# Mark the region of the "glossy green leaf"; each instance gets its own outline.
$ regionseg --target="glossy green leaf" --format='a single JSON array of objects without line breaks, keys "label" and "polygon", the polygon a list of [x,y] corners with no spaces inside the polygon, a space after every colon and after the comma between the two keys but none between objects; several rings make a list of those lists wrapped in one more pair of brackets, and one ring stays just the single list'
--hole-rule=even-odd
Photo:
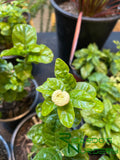
[{"label": "glossy green leaf", "polygon": [[19,49],[15,48],[11,48],[11,49],[4,50],[2,51],[0,56],[2,57],[5,56],[15,56],[13,55],[17,56],[21,56],[22,54]]},{"label": "glossy green leaf", "polygon": [[53,89],[52,91],[51,87],[50,89],[47,83],[47,81],[45,82],[40,86],[35,89],[40,92],[44,95],[52,96],[52,95],[54,91]]},{"label": "glossy green leaf", "polygon": [[75,68],[75,69],[79,69],[84,63],[85,58],[83,57],[84,58],[75,59],[72,64]]},{"label": "glossy green leaf", "polygon": [[90,63],[86,63],[86,66],[85,64],[82,68],[81,66],[80,72],[83,79],[89,78],[88,77],[88,75],[89,77],[92,72],[94,68],[94,66]]},{"label": "glossy green leaf", "polygon": [[88,83],[84,82],[77,82],[76,88],[74,89],[78,89],[83,90],[85,91],[93,97],[96,97],[96,91],[94,87]]},{"label": "glossy green leaf", "polygon": [[97,84],[99,84],[103,82],[108,82],[109,80],[109,79],[105,74],[96,72],[94,73],[88,78],[90,82],[97,82]]},{"label": "glossy green leaf", "polygon": [[100,159],[99,157],[99,160],[111,160],[109,157],[104,155],[104,157],[103,155]]},{"label": "glossy green leaf", "polygon": [[75,116],[74,110],[72,105],[73,104],[69,103],[68,104],[62,107],[59,107],[57,108],[58,114],[60,121],[65,127],[70,128],[71,128],[74,122]]},{"label": "glossy green leaf", "polygon": [[56,78],[60,79],[61,80],[62,80],[66,87],[66,88],[68,91],[75,88],[76,84],[76,81],[74,77],[70,72],[69,74],[69,68],[65,62],[59,58],[57,58],[55,64],[55,74]]},{"label": "glossy green leaf", "polygon": [[[15,71],[18,78],[22,80],[25,80],[29,78],[32,78],[31,74],[32,70],[32,65],[30,64],[22,63],[18,63],[15,67]],[[24,76],[23,77],[23,75],[24,75]]]},{"label": "glossy green leaf", "polygon": [[1,35],[5,36],[9,36],[11,33],[10,27],[11,28],[10,26],[11,25],[5,22],[0,22],[0,29]]},{"label": "glossy green leaf", "polygon": [[49,148],[42,148],[33,159],[34,160],[62,160],[62,156],[60,152],[58,150],[51,147]]},{"label": "glossy green leaf", "polygon": [[103,114],[104,113],[95,113],[97,112],[92,109],[93,110],[88,109],[90,110],[83,110],[82,109],[81,114],[85,122],[89,123],[87,124],[92,124],[94,126],[100,127],[101,128],[105,126],[105,122],[102,120]]},{"label": "glossy green leaf", "polygon": [[95,104],[93,99],[88,93],[83,90],[72,90],[70,93],[70,100],[72,103],[73,107],[83,109],[87,109],[92,108]]},{"label": "glossy green leaf", "polygon": [[47,80],[47,84],[49,87],[50,88],[55,91],[55,90],[59,90],[59,89],[63,91],[65,90],[65,88],[64,83],[60,80],[56,78],[48,78]]},{"label": "glossy green leaf", "polygon": [[72,127],[73,128],[77,127],[80,123],[82,119],[81,112],[80,114],[80,109],[76,108],[74,108],[75,115],[75,119]]},{"label": "glossy green leaf", "polygon": [[32,126],[28,132],[27,135],[28,138],[31,139],[34,144],[39,144],[37,145],[41,144],[44,144],[44,139],[42,135],[42,133],[43,125],[41,124],[37,124],[33,126]]},{"label": "glossy green leaf", "polygon": [[91,138],[90,139],[90,142],[89,139],[87,140],[86,141],[85,146],[86,148],[94,150],[94,149],[98,149],[102,148],[105,144],[105,142],[101,143],[100,144],[99,139],[102,139],[102,134],[101,136],[100,130],[98,130],[90,125],[88,124],[84,124],[81,128],[80,130],[85,133],[83,134],[89,137],[87,138]]},{"label": "glossy green leaf", "polygon": [[57,106],[52,102],[50,98],[49,98],[45,100],[44,101],[42,105],[42,115],[45,116],[46,116],[52,112]]},{"label": "glossy green leaf", "polygon": [[27,49],[29,45],[34,44],[36,44],[37,40],[37,37],[35,28],[32,27],[32,26],[25,24],[17,24],[14,28],[12,34],[13,45],[17,47],[20,46],[24,47],[24,49]]},{"label": "glossy green leaf", "polygon": [[[37,48],[33,48],[29,47],[29,52],[30,52],[27,58],[27,62],[44,63],[46,64],[52,62],[53,58],[53,51],[52,53],[51,49],[49,49],[46,45],[40,44],[42,45],[37,46]],[[38,51],[40,52],[37,52]]]}]

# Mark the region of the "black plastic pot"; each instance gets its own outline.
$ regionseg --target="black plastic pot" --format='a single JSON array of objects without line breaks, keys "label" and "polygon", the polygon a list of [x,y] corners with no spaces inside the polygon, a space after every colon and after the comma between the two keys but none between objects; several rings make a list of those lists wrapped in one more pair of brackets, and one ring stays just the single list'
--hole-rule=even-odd
[{"label": "black plastic pot", "polygon": [[[37,90],[35,96],[33,103],[31,105],[28,110],[20,115],[13,118],[4,119],[0,119],[0,122],[7,122],[8,123],[15,122],[21,119],[27,115],[29,112],[30,114],[30,110],[31,112],[36,106],[38,101],[39,93]],[[34,80],[32,80],[35,86],[36,89],[38,86],[37,82]],[[12,125],[11,123],[10,125]]]},{"label": "black plastic pot", "polygon": [[[11,156],[9,148],[6,142],[2,136],[0,134],[0,141],[2,144],[0,147],[2,150],[3,148],[1,148],[3,145],[4,148],[4,150],[3,149],[1,154],[2,154],[2,158],[0,154],[0,159],[4,160],[2,159],[6,160],[11,160]],[[7,155],[4,155],[4,153],[5,151]],[[6,158],[7,158],[8,159],[6,159]]]},{"label": "black plastic pot", "polygon": [[[36,116],[36,113],[33,113],[31,114],[22,120],[19,124],[14,131],[14,132],[11,139],[11,150],[12,160],[16,160],[15,155],[15,143],[17,135],[26,122],[30,120],[31,118]],[[29,132],[28,126],[27,129]]]},{"label": "black plastic pot", "polygon": [[[78,42],[77,49],[84,48],[82,47],[86,48],[87,47],[89,43],[93,43],[94,41],[98,46],[100,50],[107,39],[112,30],[120,16],[116,15],[116,16],[102,18],[98,18],[82,17],[82,24]],[[55,10],[56,15],[56,19],[57,33],[58,39],[59,57],[61,58],[67,63],[69,62],[69,58],[72,44],[75,28],[78,16],[70,14],[59,7],[59,3],[60,5],[63,1],[64,2],[69,0],[51,0],[51,4],[52,4]]]}]

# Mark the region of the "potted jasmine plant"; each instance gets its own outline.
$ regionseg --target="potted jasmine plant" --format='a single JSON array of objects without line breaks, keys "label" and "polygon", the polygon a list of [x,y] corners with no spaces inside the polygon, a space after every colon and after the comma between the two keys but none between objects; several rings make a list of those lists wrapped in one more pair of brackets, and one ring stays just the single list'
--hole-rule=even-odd
[{"label": "potted jasmine plant", "polygon": [[[4,3],[2,0],[0,3],[1,8],[0,6],[0,52],[5,49],[8,49],[12,47],[13,45],[11,40],[12,38],[12,31],[15,25],[18,24],[23,24],[27,23],[27,21],[24,15],[28,13],[28,10],[26,9],[22,9],[24,8],[19,7],[17,1],[14,1],[10,3]],[[28,17],[29,19],[30,21],[30,17]]]},{"label": "potted jasmine plant", "polygon": [[87,48],[83,48],[75,52],[75,57],[71,65],[72,70],[75,75],[76,75],[78,79],[83,80],[87,79],[95,72],[99,72],[109,76],[117,74],[117,73],[119,70],[115,61],[120,59],[120,58],[116,53],[112,53],[109,49],[103,49],[102,51],[98,49],[97,45],[95,43],[93,44],[89,44]]},{"label": "potted jasmine plant", "polygon": [[[15,26],[13,30],[12,35],[13,48],[6,50],[5,50],[1,53],[0,66],[0,103],[1,101],[0,108],[0,121],[7,122],[14,121],[21,118],[31,111],[34,106],[35,108],[36,102],[37,104],[38,93],[34,91],[37,86],[36,82],[34,80],[35,87],[33,84],[29,79],[33,79],[32,74],[32,63],[46,63],[44,64],[50,63],[53,59],[53,54],[51,50],[46,46],[42,44],[40,45],[36,44],[37,39],[36,30],[32,26],[25,24],[19,24]],[[10,55],[20,56],[24,58],[22,59],[16,59],[17,63],[18,64],[14,65],[12,63],[8,63],[6,60],[2,59],[2,56],[12,56]],[[32,97],[32,99],[29,98]]]},{"label": "potted jasmine plant", "polygon": [[72,44],[75,28],[78,17],[79,12],[83,13],[83,15],[80,21],[82,21],[81,29],[81,33],[80,33],[78,42],[77,49],[84,48],[86,48],[89,44],[90,43],[96,43],[99,49],[102,47],[112,30],[120,16],[119,15],[119,4],[120,2],[117,0],[112,1],[108,0],[102,1],[104,0],[85,0],[87,1],[81,0],[51,0],[52,5],[55,9],[56,17],[56,21],[58,40],[58,45],[60,53],[60,57],[63,58],[68,64],[69,60],[70,52]]},{"label": "potted jasmine plant", "polygon": [[[37,115],[40,119],[40,121],[30,128],[29,132],[27,134],[28,138],[32,140],[33,144],[31,151],[29,154],[29,159],[39,160],[40,159],[52,159],[52,160],[56,159],[60,160],[65,159],[65,160],[80,159],[88,160],[89,158],[87,153],[81,154],[84,150],[83,143],[79,143],[84,136],[80,129],[72,130],[72,127],[77,127],[81,121],[81,117],[80,110],[84,110],[89,109],[93,110],[97,113],[101,113],[104,108],[103,104],[100,100],[96,98],[96,92],[94,88],[89,83],[83,82],[77,82],[71,73],[69,73],[69,67],[65,63],[65,62],[58,58],[55,63],[55,78],[48,78],[46,82],[44,82],[42,86],[37,87],[37,91],[41,92],[45,100],[41,103],[38,104],[36,109]],[[12,158],[17,160],[16,157],[16,152],[17,142],[16,138],[21,128],[19,128],[23,125],[18,126],[13,135],[12,140]],[[29,144],[30,146],[30,141]],[[70,153],[69,151],[70,148]]]}]

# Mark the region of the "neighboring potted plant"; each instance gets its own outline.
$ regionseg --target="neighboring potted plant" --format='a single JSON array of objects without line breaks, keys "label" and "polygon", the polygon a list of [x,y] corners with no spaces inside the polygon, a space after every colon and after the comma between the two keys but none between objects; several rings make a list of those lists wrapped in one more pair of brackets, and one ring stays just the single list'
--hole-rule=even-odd
[{"label": "neighboring potted plant", "polygon": [[[100,100],[96,98],[96,92],[94,88],[89,83],[83,82],[76,82],[76,81],[71,73],[69,73],[69,67],[65,63],[65,62],[58,58],[55,64],[55,78],[48,78],[47,81],[37,88],[37,91],[41,92],[44,98],[44,102],[37,105],[36,111],[38,116],[42,122],[35,125],[30,129],[27,135],[33,141],[33,146],[31,152],[29,156],[33,157],[34,160],[47,158],[46,159],[69,159],[69,160],[73,158],[78,159],[82,159],[89,160],[87,153],[81,154],[76,151],[78,146],[77,142],[71,142],[74,138],[82,139],[83,134],[79,129],[75,130],[72,130],[71,127],[75,127],[79,125],[81,121],[80,109],[84,110],[85,109],[93,109],[97,113],[103,112],[103,104]],[[65,140],[65,141],[60,138],[64,135],[66,135],[66,133],[69,134]],[[78,150],[82,152],[84,148],[82,147],[83,143],[81,143]],[[12,147],[13,153],[15,149],[15,143],[12,143],[13,149]],[[68,151],[68,144],[74,147],[70,147],[71,152]],[[14,152],[13,154],[13,160],[16,157]],[[12,142],[15,142],[16,140],[12,138]],[[17,134],[17,131],[14,133]]]},{"label": "neighboring potted plant", "polygon": [[97,97],[101,99],[105,98],[109,99],[112,103],[120,102],[120,93],[119,82],[115,81],[115,77],[113,76],[110,78],[104,74],[102,73],[101,73],[96,72],[92,74],[88,79],[90,84],[92,84],[95,88],[97,92]]},{"label": "neighboring potted plant", "polygon": [[[104,105],[104,109],[103,112],[99,113],[93,112],[95,111],[91,109],[83,110],[82,109],[81,114],[85,122],[83,125],[80,129],[88,139],[85,143],[85,147],[86,149],[89,148],[89,150],[96,150],[96,152],[106,154],[113,154],[114,159],[116,154],[117,158],[115,159],[120,159],[120,119],[120,105],[118,104],[113,104],[106,98],[105,97],[103,101]],[[109,160],[109,158],[107,159]]]},{"label": "neighboring potted plant", "polygon": [[[101,48],[105,42],[111,32],[117,21],[120,18],[119,13],[119,7],[118,9],[119,4],[115,3],[119,1],[108,2],[110,1],[108,0],[104,0],[106,1],[100,0],[95,0],[97,1],[91,0],[84,1],[82,0],[79,1],[75,0],[51,0],[51,2],[54,8],[55,8],[56,18],[57,33],[58,39],[58,45],[60,54],[59,56],[68,63],[69,61],[70,52],[72,44],[75,28],[79,12],[83,12],[82,22],[81,29],[81,34],[80,32],[77,48],[78,49],[87,47],[89,43],[93,43],[95,42],[98,46],[100,50]],[[74,15],[73,13],[70,13],[61,8],[61,6],[60,5],[64,2],[70,2],[73,4],[69,7],[68,3],[67,3],[65,8],[71,10],[71,9],[76,10],[77,14],[78,15]],[[93,13],[91,12],[96,11]],[[77,4],[77,9],[76,7]]]},{"label": "neighboring potted plant", "polygon": [[1,160],[11,160],[11,156],[10,151],[8,145],[2,136],[0,134],[0,156]]},{"label": "neighboring potted plant", "polygon": [[15,25],[18,24],[23,24],[27,23],[24,14],[28,12],[28,10],[26,9],[24,9],[18,6],[18,3],[15,3],[18,1],[13,1],[15,2],[7,3],[0,2],[0,7],[1,5],[0,10],[0,52],[5,49],[7,49],[11,48],[13,44],[12,43],[11,38],[12,40],[12,31]]},{"label": "neighboring potted plant", "polygon": [[[27,87],[30,86],[29,79],[32,79],[32,63],[46,63],[44,64],[50,63],[53,59],[53,54],[51,50],[46,46],[42,44],[41,45],[37,45],[36,43],[37,39],[36,31],[34,30],[36,29],[31,26],[26,24],[19,24],[14,27],[12,35],[13,44],[13,48],[6,50],[5,50],[1,53],[1,57],[4,56],[12,56],[10,55],[20,56],[24,58],[22,59],[17,59],[17,63],[18,64],[14,65],[11,63],[7,63],[7,61],[3,59],[0,59],[0,64],[1,62],[0,69],[0,97],[1,105],[0,110],[1,116],[0,121],[4,121],[5,122],[9,121],[14,121],[21,118],[31,111],[32,108],[36,106],[37,101],[38,93],[36,93],[36,98],[32,95],[35,99],[32,103],[29,97],[29,91],[31,91],[31,94],[34,93],[37,84],[35,81],[35,85],[34,89],[30,88]],[[23,97],[27,96],[28,95],[27,99]],[[28,109],[24,111],[24,108]],[[20,104],[20,106],[17,105]],[[25,104],[25,106],[22,105]],[[8,102],[10,103],[5,103]],[[23,111],[24,113],[21,112]],[[11,116],[12,113],[12,118]]]},{"label": "neighboring potted plant", "polygon": [[101,52],[98,48],[96,44],[89,44],[87,48],[83,48],[75,52],[75,57],[71,66],[72,68],[73,73],[79,78],[84,80],[88,78],[92,73],[97,72],[103,73],[110,76],[113,75],[115,75],[119,70],[117,66],[115,61],[120,59],[115,53],[113,53],[108,49],[103,49]]}]

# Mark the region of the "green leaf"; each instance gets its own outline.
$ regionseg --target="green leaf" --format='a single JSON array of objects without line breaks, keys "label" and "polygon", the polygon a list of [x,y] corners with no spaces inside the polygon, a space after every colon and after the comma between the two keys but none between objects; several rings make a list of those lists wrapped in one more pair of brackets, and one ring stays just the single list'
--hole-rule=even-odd
[{"label": "green leaf", "polygon": [[90,82],[97,82],[97,84],[101,84],[103,82],[104,83],[105,82],[109,82],[109,76],[108,78],[105,74],[96,72],[94,73],[90,76],[88,77],[90,78],[88,78]]},{"label": "green leaf", "polygon": [[82,119],[80,111],[80,109],[76,108],[74,108],[75,115],[75,119],[72,127],[73,128],[77,127],[80,123]]},{"label": "green leaf", "polygon": [[0,29],[1,35],[5,36],[9,36],[11,33],[11,29],[10,31],[11,28],[9,23],[4,22],[0,22]]},{"label": "green leaf", "polygon": [[53,58],[53,51],[52,53],[51,49],[49,49],[46,45],[40,44],[42,45],[37,46],[34,48],[29,47],[29,52],[30,52],[27,58],[27,62],[44,63],[45,64],[52,62]]},{"label": "green leaf", "polygon": [[103,111],[104,107],[103,103],[98,99],[96,97],[94,102],[95,104],[95,106],[93,108],[94,111],[98,113],[101,113]]},{"label": "green leaf", "polygon": [[44,101],[42,104],[42,115],[45,116],[46,116],[52,112],[57,106],[52,102],[50,98],[48,98],[45,100]]},{"label": "green leaf", "polygon": [[2,57],[5,56],[15,56],[13,55],[18,56],[22,56],[22,54],[19,49],[15,48],[10,48],[12,49],[7,49],[2,51],[0,56]]},{"label": "green leaf", "polygon": [[34,160],[62,160],[62,156],[60,152],[58,150],[51,147],[47,148],[42,148],[33,159]]},{"label": "green leaf", "polygon": [[47,82],[48,87],[55,91],[55,90],[59,90],[59,89],[63,91],[65,90],[65,88],[64,83],[60,80],[56,78],[49,78],[48,77]]},{"label": "green leaf", "polygon": [[110,95],[110,96],[114,97],[115,100],[120,101],[120,94],[117,88],[111,84],[109,83],[101,83],[100,88],[101,90],[105,92],[105,93]]},{"label": "green leaf", "polygon": [[84,63],[85,59],[83,56],[83,58],[75,59],[72,64],[75,68],[75,69],[79,69]]},{"label": "green leaf", "polygon": [[72,103],[73,107],[83,109],[87,109],[91,108],[95,105],[94,100],[88,93],[83,90],[72,90],[70,93],[70,100]]},{"label": "green leaf", "polygon": [[57,58],[55,64],[55,74],[56,78],[60,79],[62,82],[63,80],[63,82],[66,86],[67,91],[74,89],[76,85],[76,81],[73,75],[69,73],[69,68],[65,62],[59,58]]},{"label": "green leaf", "polygon": [[104,157],[103,155],[100,159],[99,157],[99,160],[111,160],[109,157],[104,155]]},{"label": "green leaf", "polygon": [[77,82],[76,88],[74,89],[78,89],[83,90],[85,91],[93,97],[93,98],[96,97],[96,91],[94,87],[88,83],[84,82]]},{"label": "green leaf", "polygon": [[[32,78],[31,71],[32,73],[32,64],[20,63],[18,63],[15,67],[15,71],[18,78],[24,81],[25,80],[29,79],[27,78]],[[23,75],[24,75],[24,76],[23,77]]]},{"label": "green leaf", "polygon": [[42,133],[43,125],[41,124],[37,124],[33,126],[32,126],[28,132],[27,135],[28,138],[31,139],[34,144],[39,144],[37,145],[41,144],[44,144],[44,139],[42,135]]},{"label": "green leaf", "polygon": [[45,82],[40,86],[36,88],[37,91],[42,93],[44,95],[49,96],[47,97],[51,96],[52,96],[52,95],[54,91],[55,90],[53,90],[50,88],[49,87],[47,81]]},{"label": "green leaf", "polygon": [[62,107],[59,107],[57,108],[58,114],[60,121],[65,127],[70,128],[71,128],[74,122],[75,116],[74,110],[72,105],[73,104],[69,103],[68,104]]},{"label": "green leaf", "polygon": [[100,61],[98,57],[94,57],[92,61],[95,66],[95,68],[96,72],[100,72],[106,74],[107,74],[108,70],[107,72],[107,67],[105,63],[101,61]]},{"label": "green leaf", "polygon": [[101,143],[100,144],[99,139],[102,139],[102,134],[101,136],[100,130],[98,130],[94,127],[92,127],[92,126],[88,124],[84,124],[81,128],[80,130],[85,133],[83,134],[89,137],[87,138],[91,138],[87,140],[86,139],[85,148],[86,148],[94,150],[94,149],[98,149],[102,148],[105,144],[105,142]]},{"label": "green leaf", "polygon": [[37,37],[35,28],[32,27],[32,26],[25,24],[17,24],[14,28],[12,34],[13,45],[16,47],[20,47],[18,46],[22,47],[21,46],[25,48],[23,49],[27,49],[29,45],[34,44],[36,44],[37,40]]},{"label": "green leaf", "polygon": [[92,72],[94,68],[93,64],[89,63],[86,63],[82,68],[81,66],[80,72],[83,79],[89,78],[88,77],[88,75],[89,77]]},{"label": "green leaf", "polygon": [[105,126],[105,122],[103,120],[103,113],[96,113],[96,111],[90,109],[88,110],[81,110],[81,114],[83,118],[86,123],[91,124],[94,126],[100,127],[101,128]]},{"label": "green leaf", "polygon": [[86,153],[81,153],[83,154],[80,153],[75,156],[73,157],[63,157],[63,160],[89,160],[89,155]]},{"label": "green leaf", "polygon": [[79,130],[74,130],[70,132],[71,137],[69,141],[69,139],[67,139],[68,142],[66,146],[61,150],[64,155],[64,156],[68,157],[72,157],[77,155],[82,149],[83,143],[79,142],[82,140],[80,139],[84,139],[84,137],[83,133]]}]

